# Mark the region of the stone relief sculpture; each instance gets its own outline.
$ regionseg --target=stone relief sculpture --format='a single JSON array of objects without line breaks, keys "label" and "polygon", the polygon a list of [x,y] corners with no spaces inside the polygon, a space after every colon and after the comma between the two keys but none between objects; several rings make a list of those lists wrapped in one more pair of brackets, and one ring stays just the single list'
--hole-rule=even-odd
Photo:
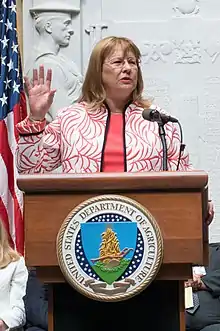
[{"label": "stone relief sculpture", "polygon": [[188,16],[189,15],[196,15],[198,14],[200,9],[198,4],[199,2],[199,0],[175,0],[175,3],[173,9],[177,16],[182,15]]},{"label": "stone relief sculpture", "polygon": [[89,36],[90,47],[90,51],[92,51],[93,48],[96,43],[104,37],[103,34],[103,30],[107,30],[108,28],[108,24],[104,22],[102,22],[98,23],[90,24],[85,30],[86,34],[90,35]]},{"label": "stone relief sculpture", "polygon": [[47,4],[30,9],[34,21],[34,25],[39,37],[38,42],[26,64],[25,69],[25,73],[30,79],[32,78],[33,68],[38,68],[42,63],[46,70],[50,67],[53,71],[52,86],[57,89],[53,103],[47,117],[48,122],[52,121],[56,116],[57,110],[70,104],[76,102],[80,95],[82,83],[82,76],[76,64],[60,52],[61,49],[69,46],[71,37],[74,33],[72,26],[72,15],[77,13],[78,9],[73,7],[61,6],[61,4],[55,4],[53,3],[49,5]]},{"label": "stone relief sculpture", "polygon": [[141,52],[142,58],[143,56],[143,62],[147,64],[151,62],[149,61],[160,61],[164,63],[168,62],[167,61],[167,57],[172,54],[172,45],[170,41],[143,41],[140,46]]},{"label": "stone relief sculpture", "polygon": [[143,59],[143,64],[147,64],[153,61],[155,62],[157,61],[165,64],[171,61],[175,64],[196,64],[196,63],[200,64],[202,60],[202,51],[203,51],[200,40],[185,40],[180,38],[176,40],[156,41],[143,41],[140,46],[141,52]]}]

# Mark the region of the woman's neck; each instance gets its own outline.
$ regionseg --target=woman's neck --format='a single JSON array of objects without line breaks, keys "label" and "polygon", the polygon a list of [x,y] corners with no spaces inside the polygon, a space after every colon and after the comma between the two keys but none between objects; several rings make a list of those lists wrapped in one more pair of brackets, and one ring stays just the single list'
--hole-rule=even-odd
[{"label": "woman's neck", "polygon": [[111,113],[123,113],[126,105],[128,102],[128,100],[124,101],[126,100],[117,100],[113,99],[115,100],[108,98],[106,98],[106,101],[105,101],[110,110]]}]

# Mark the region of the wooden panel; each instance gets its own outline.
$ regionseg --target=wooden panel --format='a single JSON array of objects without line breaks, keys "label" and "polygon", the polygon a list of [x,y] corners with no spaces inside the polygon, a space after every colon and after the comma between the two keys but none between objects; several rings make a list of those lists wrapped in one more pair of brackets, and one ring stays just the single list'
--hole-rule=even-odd
[{"label": "wooden panel", "polygon": [[198,190],[204,189],[208,182],[208,175],[202,171],[198,171],[196,172],[151,172],[129,173],[105,173],[83,174],[72,175],[68,174],[58,174],[20,175],[18,181],[18,187],[25,192],[39,192],[62,191],[94,192],[121,191],[159,190],[168,190],[175,189],[179,190],[188,189],[194,189]]},{"label": "wooden panel", "polygon": [[[194,263],[203,264],[203,231],[202,227],[201,194],[196,192],[188,193],[172,193],[148,193],[126,194],[126,196],[132,198],[146,207],[150,211],[157,221],[161,229],[164,240],[164,259],[163,263]],[[56,254],[56,237],[61,225],[68,214],[75,206],[89,198],[94,197],[94,195],[84,194],[78,195],[70,194],[40,194],[32,194],[25,197],[25,235],[26,257],[28,265],[33,266],[54,266],[58,265]]]}]

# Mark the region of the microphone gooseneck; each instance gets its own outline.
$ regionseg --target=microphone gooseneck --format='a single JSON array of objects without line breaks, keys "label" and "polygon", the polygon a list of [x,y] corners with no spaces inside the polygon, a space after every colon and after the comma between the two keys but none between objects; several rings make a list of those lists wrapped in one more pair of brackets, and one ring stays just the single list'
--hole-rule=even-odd
[{"label": "microphone gooseneck", "polygon": [[164,125],[169,122],[176,123],[179,125],[180,131],[180,147],[176,171],[180,170],[179,169],[180,164],[181,156],[185,148],[185,144],[183,142],[183,136],[182,129],[180,123],[177,118],[174,117],[167,114],[162,113],[155,109],[144,109],[142,113],[142,117],[146,120],[153,122],[157,122],[158,123],[159,135],[161,139],[163,151],[163,170],[166,171],[168,170],[167,159],[167,145],[165,135]]},{"label": "microphone gooseneck", "polygon": [[178,123],[178,121],[176,118],[166,114],[162,113],[155,109],[144,109],[144,110],[142,113],[142,117],[146,120],[159,123],[158,124],[159,134],[161,140],[163,151],[163,171],[168,171],[168,167],[167,146],[166,139],[165,135],[166,135],[164,127],[165,124],[169,122]]}]

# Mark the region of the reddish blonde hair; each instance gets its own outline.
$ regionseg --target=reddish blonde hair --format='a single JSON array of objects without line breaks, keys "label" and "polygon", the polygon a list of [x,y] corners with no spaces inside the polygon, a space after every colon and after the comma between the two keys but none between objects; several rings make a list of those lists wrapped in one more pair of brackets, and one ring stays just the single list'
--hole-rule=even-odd
[{"label": "reddish blonde hair", "polygon": [[125,56],[129,53],[133,53],[137,61],[138,65],[138,74],[137,85],[132,95],[132,102],[136,104],[145,108],[149,108],[151,102],[142,98],[143,87],[144,87],[141,69],[140,68],[140,63],[141,55],[140,51],[136,45],[129,39],[124,37],[120,37],[110,36],[112,37],[107,37],[99,41],[94,48],[91,54],[86,75],[84,81],[82,88],[82,95],[79,101],[83,101],[87,103],[89,108],[96,109],[102,106],[106,98],[106,93],[102,81],[102,70],[103,64],[106,58],[114,52],[116,48],[121,47]]}]

